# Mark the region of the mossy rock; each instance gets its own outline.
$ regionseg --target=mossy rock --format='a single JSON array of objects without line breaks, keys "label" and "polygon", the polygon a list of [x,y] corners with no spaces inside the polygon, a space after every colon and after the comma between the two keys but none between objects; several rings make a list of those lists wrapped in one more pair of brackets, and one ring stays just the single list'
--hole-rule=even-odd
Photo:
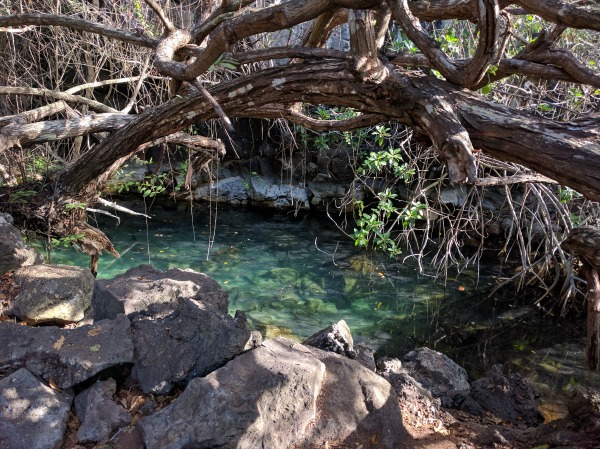
[{"label": "mossy rock", "polygon": [[350,260],[350,266],[352,270],[363,275],[367,275],[372,273],[378,271],[378,267],[368,255],[360,254],[362,255],[353,256]]},{"label": "mossy rock", "polygon": [[289,285],[293,284],[297,281],[299,276],[297,271],[291,268],[282,267],[284,268],[275,268],[270,270],[266,272],[261,275],[261,279],[266,279],[280,286],[285,285]]},{"label": "mossy rock", "polygon": [[295,340],[301,343],[301,339],[293,333],[291,329],[284,327],[267,324],[261,327],[260,331],[261,330],[265,339],[274,339],[281,336]]},{"label": "mossy rock", "polygon": [[308,298],[305,303],[304,308],[310,313],[334,313],[338,310],[334,304],[324,302],[323,300],[316,298]]}]

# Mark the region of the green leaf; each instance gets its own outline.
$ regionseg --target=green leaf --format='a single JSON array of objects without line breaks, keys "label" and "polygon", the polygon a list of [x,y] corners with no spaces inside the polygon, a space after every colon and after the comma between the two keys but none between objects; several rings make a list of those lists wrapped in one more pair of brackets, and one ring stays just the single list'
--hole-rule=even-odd
[{"label": "green leaf", "polygon": [[232,70],[236,70],[237,68],[238,67],[234,64],[229,62],[224,62],[226,61],[219,63],[219,66]]},{"label": "green leaf", "polygon": [[492,91],[492,87],[491,84],[489,84],[485,86],[480,90],[483,95],[487,95]]}]

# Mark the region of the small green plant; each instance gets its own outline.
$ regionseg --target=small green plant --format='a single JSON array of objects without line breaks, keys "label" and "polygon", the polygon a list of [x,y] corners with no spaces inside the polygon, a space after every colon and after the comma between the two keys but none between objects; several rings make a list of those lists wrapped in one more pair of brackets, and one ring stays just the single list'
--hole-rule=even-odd
[{"label": "small green plant", "polygon": [[330,145],[332,142],[329,134],[320,134],[314,139],[313,143],[315,148],[321,152],[322,152],[330,148]]},{"label": "small green plant", "polygon": [[417,53],[419,50],[411,40],[406,37],[404,37],[402,33],[397,33],[391,41],[389,45],[388,49],[397,53],[406,52],[413,54]]},{"label": "small green plant", "polygon": [[32,190],[21,190],[11,193],[10,195],[9,200],[10,203],[15,204],[26,204],[29,200],[29,199],[37,194],[37,192]]},{"label": "small green plant", "polygon": [[146,175],[143,181],[136,183],[137,189],[139,193],[141,193],[144,198],[149,197],[155,197],[156,195],[164,193],[166,190],[165,181],[166,183],[167,173],[163,173],[158,175]]},{"label": "small green plant", "polygon": [[370,174],[377,174],[386,169],[390,170],[392,174],[406,182],[415,174],[415,169],[409,168],[408,164],[403,162],[402,151],[400,148],[391,148],[387,150],[375,152],[371,152],[363,162],[361,166],[358,170],[358,173],[366,176]]},{"label": "small green plant", "polygon": [[[110,183],[111,187],[117,190],[117,193],[128,192],[132,189],[136,189],[138,193],[142,194],[144,198],[149,197],[154,197],[159,194],[165,193],[168,180],[168,173],[154,174],[146,174],[142,180],[135,180],[134,176],[136,172],[135,170],[124,171],[129,165],[124,165],[122,169],[117,170]],[[138,159],[134,161],[138,165],[148,165],[152,164],[152,159],[147,161]],[[183,177],[186,177],[184,172]]]},{"label": "small green plant", "polygon": [[330,110],[322,106],[318,106],[315,110],[314,112],[318,119],[323,120],[331,120],[331,115]]},{"label": "small green plant", "polygon": [[573,201],[573,200],[581,197],[581,194],[574,190],[568,187],[564,186],[559,186],[558,189],[558,194],[560,202],[564,204]]},{"label": "small green plant", "polygon": [[[376,194],[377,201],[367,208],[362,201],[354,201],[357,208],[357,215],[356,226],[352,235],[356,246],[367,248],[371,246],[393,257],[399,256],[402,252],[393,233],[413,227],[418,220],[422,219],[426,205],[418,201],[406,202],[403,207],[398,200],[398,195],[389,188]],[[392,175],[396,181],[409,181],[414,174],[414,170],[404,163],[402,157],[402,150],[398,148],[389,148],[389,149],[370,153],[359,168],[358,173],[364,176],[376,176],[386,172]],[[389,132],[383,127],[378,132],[382,134]]]},{"label": "small green plant", "polygon": [[370,132],[374,136],[376,144],[381,147],[387,139],[391,137],[390,130],[390,128],[386,127],[383,125],[376,125],[374,131]]},{"label": "small green plant", "polygon": [[76,202],[72,202],[70,203],[66,203],[64,206],[67,211],[71,211],[75,209],[85,209],[87,205],[85,204],[87,203]]},{"label": "small green plant", "polygon": [[237,61],[233,60],[231,60],[223,59],[223,55],[222,55],[209,67],[208,71],[210,72],[214,71],[218,68],[222,68],[232,70],[236,70],[237,68]]}]

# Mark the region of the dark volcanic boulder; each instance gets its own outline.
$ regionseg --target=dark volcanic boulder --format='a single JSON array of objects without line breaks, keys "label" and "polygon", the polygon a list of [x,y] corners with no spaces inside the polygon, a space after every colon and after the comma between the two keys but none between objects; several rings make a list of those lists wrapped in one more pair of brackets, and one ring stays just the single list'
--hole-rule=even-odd
[{"label": "dark volcanic boulder", "polygon": [[326,374],[317,405],[317,419],[300,447],[307,448],[323,448],[329,444],[333,447],[371,447],[395,449],[407,440],[397,396],[389,382],[358,362],[341,355],[310,348],[313,356],[325,364]]},{"label": "dark volcanic boulder", "polygon": [[303,343],[305,345],[315,347],[324,351],[329,351],[344,355],[350,358],[356,358],[356,353],[353,346],[353,338],[349,328],[344,320],[340,320],[340,321],[331,325],[307,338]]},{"label": "dark volcanic boulder", "polygon": [[36,251],[26,246],[23,241],[20,231],[13,226],[13,218],[8,214],[0,213],[0,275],[21,266],[43,263],[43,257]]},{"label": "dark volcanic boulder", "polygon": [[129,320],[124,315],[120,315],[114,320],[104,320],[92,325],[87,325],[74,329],[62,329],[53,326],[41,327],[24,326],[7,322],[0,323],[0,360],[4,369],[14,370],[24,367],[36,375],[46,380],[52,379],[59,388],[69,388],[88,379],[103,370],[116,365],[133,362],[133,345]]},{"label": "dark volcanic boulder", "polygon": [[[382,376],[391,384],[397,394],[400,406],[405,418],[415,427],[419,427],[440,419],[441,415],[441,403],[440,399],[434,398],[428,390],[427,390],[403,369],[393,362],[388,365],[390,365],[390,369],[382,372]],[[398,359],[388,359],[388,361],[396,360]]]},{"label": "dark volcanic boulder", "polygon": [[29,323],[51,323],[62,324],[78,322],[82,320],[86,311],[90,308],[95,279],[90,270],[64,265],[51,265],[42,264],[18,268],[14,273],[14,280],[19,287],[19,293],[14,299],[7,313]]},{"label": "dark volcanic boulder", "polygon": [[182,449],[190,447],[215,448],[290,448],[300,441],[305,431],[315,418],[317,398],[321,389],[325,367],[307,348],[290,340],[268,340],[261,348],[240,355],[223,367],[203,378],[193,379],[181,396],[168,406],[153,415],[140,419],[138,423],[147,449]]},{"label": "dark volcanic boulder", "polygon": [[228,313],[228,293],[224,291],[218,283],[207,275],[190,270],[172,269],[164,272],[147,265],[143,265],[130,269],[125,273],[110,280],[97,280],[92,299],[92,303],[94,311],[94,320],[111,319],[120,313],[128,315],[132,313],[146,310],[150,304],[171,302],[179,297],[201,300],[211,305],[222,313]]},{"label": "dark volcanic boulder", "polygon": [[80,443],[107,441],[113,431],[130,423],[131,418],[122,405],[118,404],[112,399],[116,391],[116,381],[111,378],[105,381],[98,381],[89,388],[80,393],[75,399],[75,407],[77,416],[80,420],[81,424],[77,431],[77,438]]},{"label": "dark volcanic boulder", "polygon": [[469,390],[468,376],[465,370],[445,355],[431,349],[423,347],[409,353],[404,356],[402,363],[407,372],[425,388],[431,392],[436,397],[447,397],[451,392]]},{"label": "dark volcanic boulder", "polygon": [[5,449],[58,449],[62,444],[67,425],[73,395],[68,391],[58,392],[44,385],[26,369],[21,369],[0,381],[0,448]]},{"label": "dark volcanic boulder", "polygon": [[327,447],[372,447],[396,449],[406,440],[396,396],[389,383],[358,363],[345,357],[304,346],[288,339],[279,338],[264,342],[261,346],[237,357],[221,368],[202,378],[193,379],[179,398],[153,415],[140,419],[138,423],[147,449],[182,449],[190,447],[215,448],[295,448],[312,449]]},{"label": "dark volcanic boulder", "polygon": [[539,395],[534,389],[521,375],[516,373],[505,375],[503,374],[501,365],[494,365],[486,377],[473,382],[471,386],[471,397],[484,409],[502,419],[515,424],[523,423],[529,426],[537,426],[543,422],[543,417],[539,411]]},{"label": "dark volcanic boulder", "polygon": [[202,376],[218,368],[244,351],[260,344],[262,340],[260,333],[248,330],[244,319],[240,315],[235,319],[206,303],[187,298],[179,298],[171,302],[150,304],[147,311],[131,314],[135,355],[132,377],[146,393],[164,394],[170,391],[175,383],[186,383],[195,377]]},{"label": "dark volcanic boulder", "polygon": [[599,390],[587,387],[576,387],[573,395],[568,404],[569,412],[580,427],[585,429],[591,433],[596,433],[596,435],[600,435],[600,392]]}]

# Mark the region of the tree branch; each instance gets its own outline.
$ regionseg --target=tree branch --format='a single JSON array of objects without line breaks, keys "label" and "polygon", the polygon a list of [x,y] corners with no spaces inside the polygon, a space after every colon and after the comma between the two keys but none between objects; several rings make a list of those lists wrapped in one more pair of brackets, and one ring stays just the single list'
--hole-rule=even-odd
[{"label": "tree branch", "polygon": [[57,26],[64,27],[80,31],[84,31],[108,37],[124,42],[126,42],[149,48],[155,48],[159,41],[144,35],[137,34],[92,22],[74,17],[41,13],[30,13],[28,14],[20,14],[5,16],[0,16],[0,27],[10,27],[36,25],[41,26]]},{"label": "tree branch", "polygon": [[372,114],[363,114],[349,119],[339,120],[318,120],[303,114],[300,109],[294,106],[278,105],[273,104],[254,109],[247,109],[245,113],[249,117],[277,119],[282,118],[309,129],[316,131],[328,132],[335,131],[351,131],[357,129],[375,125],[386,120],[385,116]]},{"label": "tree branch", "polygon": [[169,32],[173,32],[175,30],[175,26],[173,24],[168,18],[164,12],[161,6],[154,0],[144,0],[147,5],[152,9],[159,18],[165,27]]},{"label": "tree branch", "polygon": [[0,86],[0,95],[19,95],[40,96],[67,101],[68,102],[87,105],[92,109],[100,112],[109,113],[117,113],[117,110],[96,101],[84,97],[73,95],[63,92],[58,92],[47,89],[40,88],[20,87]]},{"label": "tree branch", "polygon": [[115,130],[130,122],[135,116],[116,113],[114,114],[94,114],[75,119],[46,121],[27,124],[15,124],[6,126],[0,129],[0,153],[12,147],[25,147],[33,144],[60,140],[68,138]]},{"label": "tree branch", "polygon": [[536,183],[559,184],[554,180],[539,174],[516,174],[516,175],[501,177],[495,177],[477,178],[473,185],[480,186],[502,186],[527,183]]},{"label": "tree branch", "polygon": [[548,21],[573,28],[594,30],[600,32],[600,9],[597,1],[591,0],[576,1],[560,0],[546,0],[542,1],[536,0],[517,0],[509,2],[518,4],[530,12],[539,16]]}]

